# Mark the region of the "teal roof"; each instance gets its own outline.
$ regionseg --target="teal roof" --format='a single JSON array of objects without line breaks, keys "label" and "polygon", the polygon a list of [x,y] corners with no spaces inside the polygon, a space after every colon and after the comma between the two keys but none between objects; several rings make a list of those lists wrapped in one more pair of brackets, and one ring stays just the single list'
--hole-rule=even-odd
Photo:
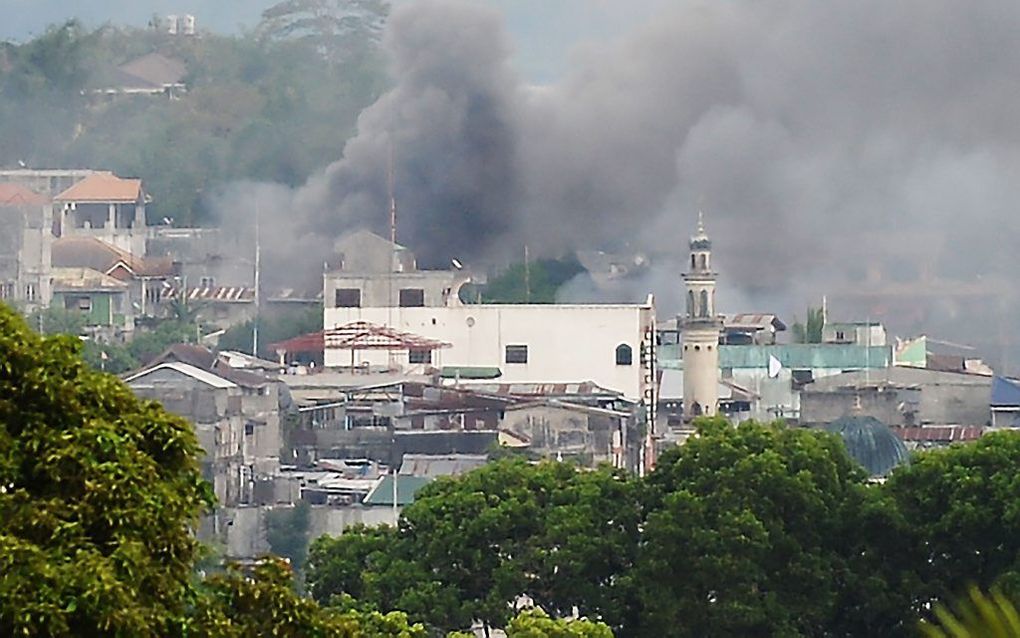
[{"label": "teal roof", "polygon": [[[415,494],[432,480],[432,478],[404,475],[397,475],[397,506],[404,506],[413,502]],[[388,475],[383,477],[381,481],[375,485],[362,502],[367,505],[393,505],[393,476]]]},{"label": "teal roof", "polygon": [[464,366],[445,366],[441,369],[440,376],[444,378],[477,379],[490,379],[499,378],[502,374],[500,369],[496,367]]},{"label": "teal roof", "polygon": [[[870,368],[885,368],[892,365],[892,348],[888,346],[864,346],[852,344],[786,344],[782,345],[719,345],[719,367],[724,368],[768,368],[770,356],[779,360],[783,367],[791,369],[824,369],[847,370]],[[681,368],[682,364],[675,359],[680,349],[673,346],[659,347],[659,365],[664,368]]]}]

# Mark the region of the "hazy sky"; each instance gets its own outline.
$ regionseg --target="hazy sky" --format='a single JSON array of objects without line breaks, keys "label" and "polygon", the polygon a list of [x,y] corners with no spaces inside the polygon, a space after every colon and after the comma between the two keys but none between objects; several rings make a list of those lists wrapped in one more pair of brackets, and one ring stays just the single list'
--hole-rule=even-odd
[{"label": "hazy sky", "polygon": [[[571,51],[588,41],[596,41],[619,36],[634,27],[647,21],[669,4],[669,0],[478,0],[479,4],[494,6],[503,12],[514,49],[514,64],[522,75],[532,82],[544,82],[560,77],[567,65]],[[139,26],[146,24],[153,14],[195,14],[200,27],[222,33],[235,33],[258,22],[261,11],[276,0],[78,0],[72,3],[65,0],[0,0],[0,39],[22,40],[40,32],[50,25],[76,16],[91,27],[107,22]],[[397,0],[396,4],[408,4],[414,0]]]}]

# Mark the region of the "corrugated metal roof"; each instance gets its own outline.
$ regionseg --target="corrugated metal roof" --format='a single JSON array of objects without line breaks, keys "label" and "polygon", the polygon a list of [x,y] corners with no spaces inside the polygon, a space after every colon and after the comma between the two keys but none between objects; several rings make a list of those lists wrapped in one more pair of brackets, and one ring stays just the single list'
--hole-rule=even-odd
[{"label": "corrugated metal roof", "polygon": [[[396,487],[397,497],[397,506],[404,506],[413,502],[415,496],[419,490],[433,480],[427,477],[400,475],[397,479]],[[389,475],[381,477],[362,502],[367,505],[393,506],[394,476]]]},{"label": "corrugated metal roof", "polygon": [[458,454],[438,455],[404,454],[399,471],[400,475],[407,475],[423,477],[456,476],[468,472],[484,465],[488,462],[488,455],[476,455]]},{"label": "corrugated metal roof", "polygon": [[901,440],[915,442],[937,442],[946,443],[972,441],[981,437],[985,431],[985,427],[977,426],[946,425],[948,426],[899,427],[891,429]]},{"label": "corrugated metal roof", "polygon": [[991,407],[1013,407],[1020,406],[1020,380],[996,376],[993,380],[991,392]]},{"label": "corrugated metal roof", "polygon": [[169,369],[185,375],[213,387],[221,389],[237,388],[238,386],[232,382],[217,375],[185,363],[174,362],[172,363],[164,363],[142,371],[126,378],[125,382],[130,383],[154,372],[164,369]]},{"label": "corrugated metal roof", "polygon": [[69,291],[82,292],[88,291],[95,292],[121,292],[127,289],[128,284],[101,272],[88,268],[67,268],[61,267],[51,269],[53,289],[59,292]]},{"label": "corrugated metal roof", "polygon": [[783,345],[719,345],[719,365],[723,368],[767,368],[770,356],[776,357],[785,368],[810,369],[830,369],[883,368],[892,365],[892,348],[888,346],[863,346],[851,344],[787,344]]}]

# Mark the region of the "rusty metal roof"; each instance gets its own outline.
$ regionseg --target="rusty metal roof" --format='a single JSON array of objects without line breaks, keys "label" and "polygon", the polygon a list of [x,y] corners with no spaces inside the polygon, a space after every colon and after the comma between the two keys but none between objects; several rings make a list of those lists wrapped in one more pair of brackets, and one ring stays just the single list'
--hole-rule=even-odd
[{"label": "rusty metal roof", "polygon": [[422,350],[433,350],[452,347],[452,344],[395,329],[390,327],[362,321],[347,324],[324,332],[324,346],[331,348],[350,350],[370,350],[374,349],[395,350],[409,349]]}]

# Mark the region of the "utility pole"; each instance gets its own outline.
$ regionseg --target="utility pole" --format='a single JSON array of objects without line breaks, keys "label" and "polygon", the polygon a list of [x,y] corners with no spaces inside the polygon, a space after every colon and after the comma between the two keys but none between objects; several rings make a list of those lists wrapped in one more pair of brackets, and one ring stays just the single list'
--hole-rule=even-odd
[{"label": "utility pole", "polygon": [[530,275],[529,254],[529,250],[526,243],[524,246],[524,274],[525,296],[525,302],[530,304]]},{"label": "utility pole", "polygon": [[254,296],[255,312],[253,326],[253,340],[252,355],[258,357],[259,335],[260,307],[260,209],[258,199],[255,203],[255,251],[254,274]]}]

